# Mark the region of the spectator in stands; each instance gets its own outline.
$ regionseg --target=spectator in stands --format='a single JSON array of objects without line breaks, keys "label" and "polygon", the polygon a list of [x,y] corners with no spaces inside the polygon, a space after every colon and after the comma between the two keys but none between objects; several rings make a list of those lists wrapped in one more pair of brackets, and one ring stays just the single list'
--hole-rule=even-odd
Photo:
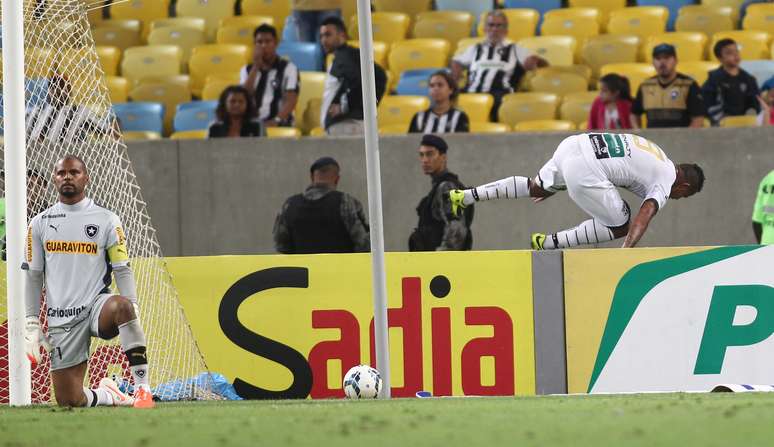
[{"label": "spectator in stands", "polygon": [[632,129],[631,114],[632,101],[629,82],[627,78],[614,73],[610,73],[600,78],[599,85],[599,95],[592,104],[588,122],[588,129]]},{"label": "spectator in stands", "polygon": [[208,130],[208,138],[231,137],[249,137],[262,136],[264,133],[263,127],[257,117],[257,113],[255,105],[247,89],[242,86],[234,85],[227,88],[221,93],[216,111],[216,120],[210,126]]},{"label": "spectator in stands", "polygon": [[447,155],[448,145],[441,137],[431,134],[424,134],[419,149],[419,157],[422,169],[425,174],[431,177],[432,184],[430,192],[422,199],[417,207],[419,220],[409,239],[409,251],[437,251],[470,250],[472,246],[472,235],[470,227],[472,223],[474,211],[472,206],[468,206],[460,216],[456,216],[451,209],[451,204],[448,198],[450,190],[464,188],[457,175],[447,170]]},{"label": "spectator in stands", "polygon": [[[326,131],[328,135],[362,135],[364,131],[363,122],[363,105],[359,49],[347,45],[347,30],[342,20],[336,17],[329,17],[324,20],[320,30],[320,42],[326,54],[333,54],[334,58],[328,71],[325,83],[321,109],[321,125]],[[386,75],[384,71],[379,65],[375,63],[376,98],[380,99],[386,88]]]},{"label": "spectator in stands", "polygon": [[291,62],[277,55],[278,38],[276,29],[272,25],[262,24],[254,30],[253,62],[242,68],[240,75],[240,83],[253,95],[257,110],[257,118],[263,123],[264,127],[283,126],[291,127],[294,123],[293,111],[298,100],[300,82],[298,68]]},{"label": "spectator in stands", "polygon": [[308,42],[312,42],[319,41],[318,31],[324,20],[329,17],[341,17],[342,0],[292,0],[292,15],[297,28],[299,41]]},{"label": "spectator in stands", "polygon": [[772,78],[763,85],[761,94],[757,97],[760,104],[761,112],[758,114],[757,121],[758,126],[770,126],[774,125],[774,90],[772,90],[774,87],[774,78]]},{"label": "spectator in stands", "polygon": [[690,77],[679,73],[676,69],[678,61],[675,48],[672,44],[663,43],[655,46],[652,52],[653,62],[657,75],[646,80],[640,85],[632,107],[632,121],[636,128],[642,128],[641,115],[646,114],[648,128],[681,127],[690,127],[699,128],[703,126],[705,109],[700,88],[696,81]]},{"label": "spectator in stands", "polygon": [[314,162],[310,168],[311,184],[303,193],[292,196],[284,203],[281,213],[277,216],[273,232],[276,251],[287,254],[366,252],[370,250],[369,226],[360,202],[349,194],[337,191],[337,186],[340,179],[340,166],[332,157],[323,157]]},{"label": "spectator in stands", "polygon": [[546,60],[530,53],[527,49],[518,46],[507,39],[508,22],[507,17],[501,10],[489,11],[485,19],[484,28],[486,35],[486,41],[471,46],[461,54],[454,57],[451,63],[452,77],[459,83],[464,68],[468,70],[467,83],[464,91],[470,93],[491,93],[494,98],[494,103],[490,117],[492,121],[497,121],[498,111],[504,95],[515,91],[521,79],[527,71],[549,65]]},{"label": "spectator in stands", "polygon": [[[47,180],[41,173],[34,169],[27,169],[27,217],[31,218],[46,209],[47,205],[45,201],[45,192],[47,185]],[[5,213],[6,209],[5,204],[5,197],[0,197],[0,260],[6,261],[6,234]],[[4,183],[5,177],[4,170],[0,170],[0,183]]]},{"label": "spectator in stands", "polygon": [[457,85],[451,75],[444,69],[431,74],[429,81],[429,94],[431,101],[431,106],[428,110],[416,113],[412,119],[408,132],[413,133],[450,133],[469,132],[469,120],[467,114],[463,111],[455,108],[454,104],[459,93]]},{"label": "spectator in stands", "polygon": [[713,49],[714,56],[720,61],[721,65],[718,69],[710,71],[708,78],[702,87],[702,91],[707,113],[713,126],[718,126],[725,116],[736,116],[745,115],[751,112],[760,113],[760,105],[757,97],[759,93],[756,79],[746,71],[740,68],[740,54],[736,42],[731,39],[721,39],[715,45]]}]

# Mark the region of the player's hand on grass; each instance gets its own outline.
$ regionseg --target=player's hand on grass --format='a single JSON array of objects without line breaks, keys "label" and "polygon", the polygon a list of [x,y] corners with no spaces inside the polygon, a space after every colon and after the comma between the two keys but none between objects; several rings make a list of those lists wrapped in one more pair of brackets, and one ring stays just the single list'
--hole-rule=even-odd
[{"label": "player's hand on grass", "polygon": [[33,369],[40,364],[42,356],[40,350],[41,345],[49,353],[53,348],[50,342],[42,330],[38,317],[27,317],[25,324],[25,332],[24,336],[25,348],[25,352],[31,363]]}]

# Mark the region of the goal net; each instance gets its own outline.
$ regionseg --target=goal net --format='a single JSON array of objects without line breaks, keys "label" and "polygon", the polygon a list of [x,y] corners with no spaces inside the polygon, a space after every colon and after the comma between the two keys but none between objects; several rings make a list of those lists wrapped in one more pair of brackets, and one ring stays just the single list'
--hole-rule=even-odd
[{"label": "goal net", "polygon": [[[87,163],[91,179],[87,192],[96,202],[118,214],[123,223],[137,284],[141,322],[147,337],[151,383],[157,395],[168,400],[213,398],[206,367],[179,302],[164,260],[114,115],[112,111],[105,76],[99,62],[87,19],[89,3],[98,4],[96,0],[24,0],[24,35],[28,186],[28,219],[57,201],[56,191],[49,181],[53,163],[66,153],[74,153]],[[85,386],[96,387],[100,379],[107,376],[131,383],[128,363],[116,339],[107,342],[93,338]],[[0,404],[9,401],[7,317],[5,266],[3,262],[0,274]],[[46,403],[54,398],[49,376],[49,360],[46,356],[44,363],[32,371],[32,403]],[[5,185],[0,179],[0,195],[5,196]],[[45,325],[45,305],[41,312],[41,321]],[[4,159],[5,149],[0,147],[0,154]]]}]

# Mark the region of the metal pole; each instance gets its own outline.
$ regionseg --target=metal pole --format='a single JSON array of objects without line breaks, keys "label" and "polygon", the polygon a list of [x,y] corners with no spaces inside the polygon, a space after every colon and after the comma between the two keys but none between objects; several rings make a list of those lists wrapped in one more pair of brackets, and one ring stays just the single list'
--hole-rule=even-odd
[{"label": "metal pole", "polygon": [[386,276],[385,268],[380,161],[378,139],[376,99],[371,12],[369,0],[359,0],[357,5],[359,28],[360,61],[363,97],[366,160],[372,263],[372,276],[374,312],[374,325],[376,360],[383,382],[380,398],[391,398],[390,378],[389,343],[388,337]]},{"label": "metal pole", "polygon": [[2,27],[3,99],[5,154],[6,227],[7,255],[7,284],[9,396],[9,401],[12,406],[29,405],[31,401],[31,378],[30,364],[24,352],[24,331],[25,309],[23,296],[24,278],[21,266],[23,259],[26,222],[27,217],[25,108],[23,2],[19,0],[2,0]]}]

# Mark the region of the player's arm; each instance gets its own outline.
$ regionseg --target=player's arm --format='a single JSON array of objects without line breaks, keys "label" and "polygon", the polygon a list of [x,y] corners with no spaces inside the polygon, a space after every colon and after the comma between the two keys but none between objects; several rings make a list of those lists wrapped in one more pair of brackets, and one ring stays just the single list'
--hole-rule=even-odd
[{"label": "player's arm", "polygon": [[25,243],[25,254],[24,261],[21,266],[26,278],[24,290],[25,312],[26,317],[25,326],[25,352],[34,369],[41,360],[40,347],[43,346],[47,351],[51,351],[51,346],[43,332],[39,320],[42,292],[44,281],[44,266],[43,247],[37,223],[38,219],[34,219],[28,228]]},{"label": "player's arm", "polygon": [[129,299],[132,303],[136,305],[137,301],[136,281],[130,266],[125,234],[122,226],[117,216],[111,222],[111,230],[108,235],[106,246],[109,261],[111,265],[118,290],[121,295]]},{"label": "player's arm", "polygon": [[629,231],[623,243],[623,248],[631,248],[635,246],[644,234],[651,220],[656,214],[658,210],[658,205],[654,199],[646,199],[642,205],[638,213],[630,225]]}]

